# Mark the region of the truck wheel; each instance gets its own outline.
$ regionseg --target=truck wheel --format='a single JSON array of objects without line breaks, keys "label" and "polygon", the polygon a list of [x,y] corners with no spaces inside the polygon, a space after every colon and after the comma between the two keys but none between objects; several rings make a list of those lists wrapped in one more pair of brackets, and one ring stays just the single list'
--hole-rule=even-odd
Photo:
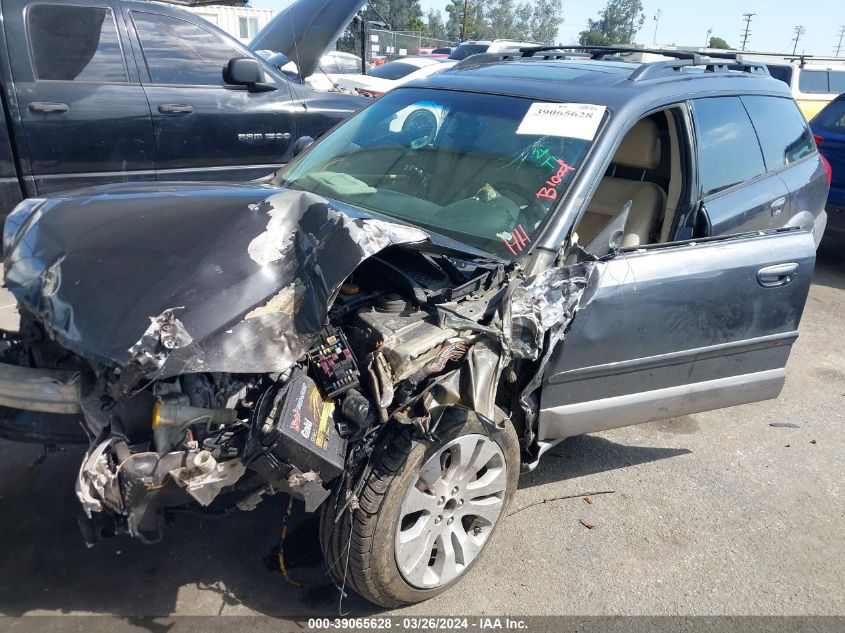
[{"label": "truck wheel", "polygon": [[321,545],[329,568],[336,579],[366,599],[383,607],[393,607],[422,601],[440,594],[458,581],[473,565],[503,518],[517,485],[520,456],[518,437],[509,421],[502,432],[488,435],[478,420],[472,414],[469,419],[438,430],[438,442],[413,440],[410,428],[400,428],[390,433],[379,443],[370,460],[356,510],[345,509],[338,519],[345,502],[335,494],[324,504],[321,519]]}]

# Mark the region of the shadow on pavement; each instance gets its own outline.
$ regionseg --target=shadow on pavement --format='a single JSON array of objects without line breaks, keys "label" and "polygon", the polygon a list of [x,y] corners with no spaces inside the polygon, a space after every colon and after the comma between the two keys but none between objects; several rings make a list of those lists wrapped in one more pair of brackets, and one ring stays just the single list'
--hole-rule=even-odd
[{"label": "shadow on pavement", "polygon": [[689,449],[677,448],[627,446],[597,436],[585,435],[566,439],[542,458],[536,470],[521,477],[519,487],[524,488],[581,477],[635,465],[679,456],[692,453]]},{"label": "shadow on pavement", "polygon": [[845,233],[838,232],[834,233],[827,232],[824,237],[817,251],[816,266],[812,283],[838,289],[845,289]]},{"label": "shadow on pavement", "polygon": [[[284,549],[291,577],[303,585],[299,588],[286,583],[279,571],[277,552],[280,521],[288,500],[281,495],[263,502],[252,513],[236,513],[222,520],[204,520],[191,516],[178,515],[160,544],[147,546],[125,537],[110,538],[87,550],[76,525],[77,502],[72,487],[83,451],[75,448],[49,456],[42,463],[33,465],[42,450],[38,446],[0,442],[0,498],[3,508],[0,521],[0,614],[18,615],[34,611],[108,613],[123,616],[164,616],[177,609],[185,615],[240,607],[271,616],[335,616],[338,612],[338,591],[327,576],[317,540],[317,516],[300,514],[293,521]],[[592,435],[568,439],[543,460],[535,472],[522,477],[520,487],[568,479],[688,453],[686,449],[624,446]],[[344,610],[359,615],[375,612],[373,606],[352,595],[344,600]]]}]

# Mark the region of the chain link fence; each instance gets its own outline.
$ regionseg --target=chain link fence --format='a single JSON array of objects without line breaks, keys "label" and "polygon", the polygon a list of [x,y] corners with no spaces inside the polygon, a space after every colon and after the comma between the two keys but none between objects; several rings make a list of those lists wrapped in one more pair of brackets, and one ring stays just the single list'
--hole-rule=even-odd
[{"label": "chain link fence", "polygon": [[449,47],[455,48],[459,43],[443,39],[428,37],[420,31],[395,31],[373,27],[370,23],[355,20],[345,31],[337,43],[337,50],[352,53],[365,60],[368,67],[381,62],[428,52],[436,48]]}]

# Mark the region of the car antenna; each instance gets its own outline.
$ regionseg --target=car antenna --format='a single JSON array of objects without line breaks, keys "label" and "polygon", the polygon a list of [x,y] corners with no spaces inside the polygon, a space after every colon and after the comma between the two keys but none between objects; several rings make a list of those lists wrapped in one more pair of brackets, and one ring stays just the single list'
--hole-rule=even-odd
[{"label": "car antenna", "polygon": [[[301,82],[304,84],[305,80],[302,75],[297,39],[295,32],[294,23],[292,18],[293,6],[288,14],[291,28],[291,33],[294,45],[294,53],[296,58],[297,72]],[[307,104],[299,99],[300,104],[305,110],[309,110]],[[290,93],[295,94],[293,90]]]}]

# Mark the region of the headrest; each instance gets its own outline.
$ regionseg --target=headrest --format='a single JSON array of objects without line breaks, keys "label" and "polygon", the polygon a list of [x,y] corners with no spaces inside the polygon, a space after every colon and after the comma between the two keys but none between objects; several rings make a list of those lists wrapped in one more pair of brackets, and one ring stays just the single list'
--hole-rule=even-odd
[{"label": "headrest", "polygon": [[659,166],[661,154],[661,144],[657,124],[652,120],[647,118],[640,121],[627,132],[615,154],[612,162],[617,165],[641,169],[654,169]]}]

